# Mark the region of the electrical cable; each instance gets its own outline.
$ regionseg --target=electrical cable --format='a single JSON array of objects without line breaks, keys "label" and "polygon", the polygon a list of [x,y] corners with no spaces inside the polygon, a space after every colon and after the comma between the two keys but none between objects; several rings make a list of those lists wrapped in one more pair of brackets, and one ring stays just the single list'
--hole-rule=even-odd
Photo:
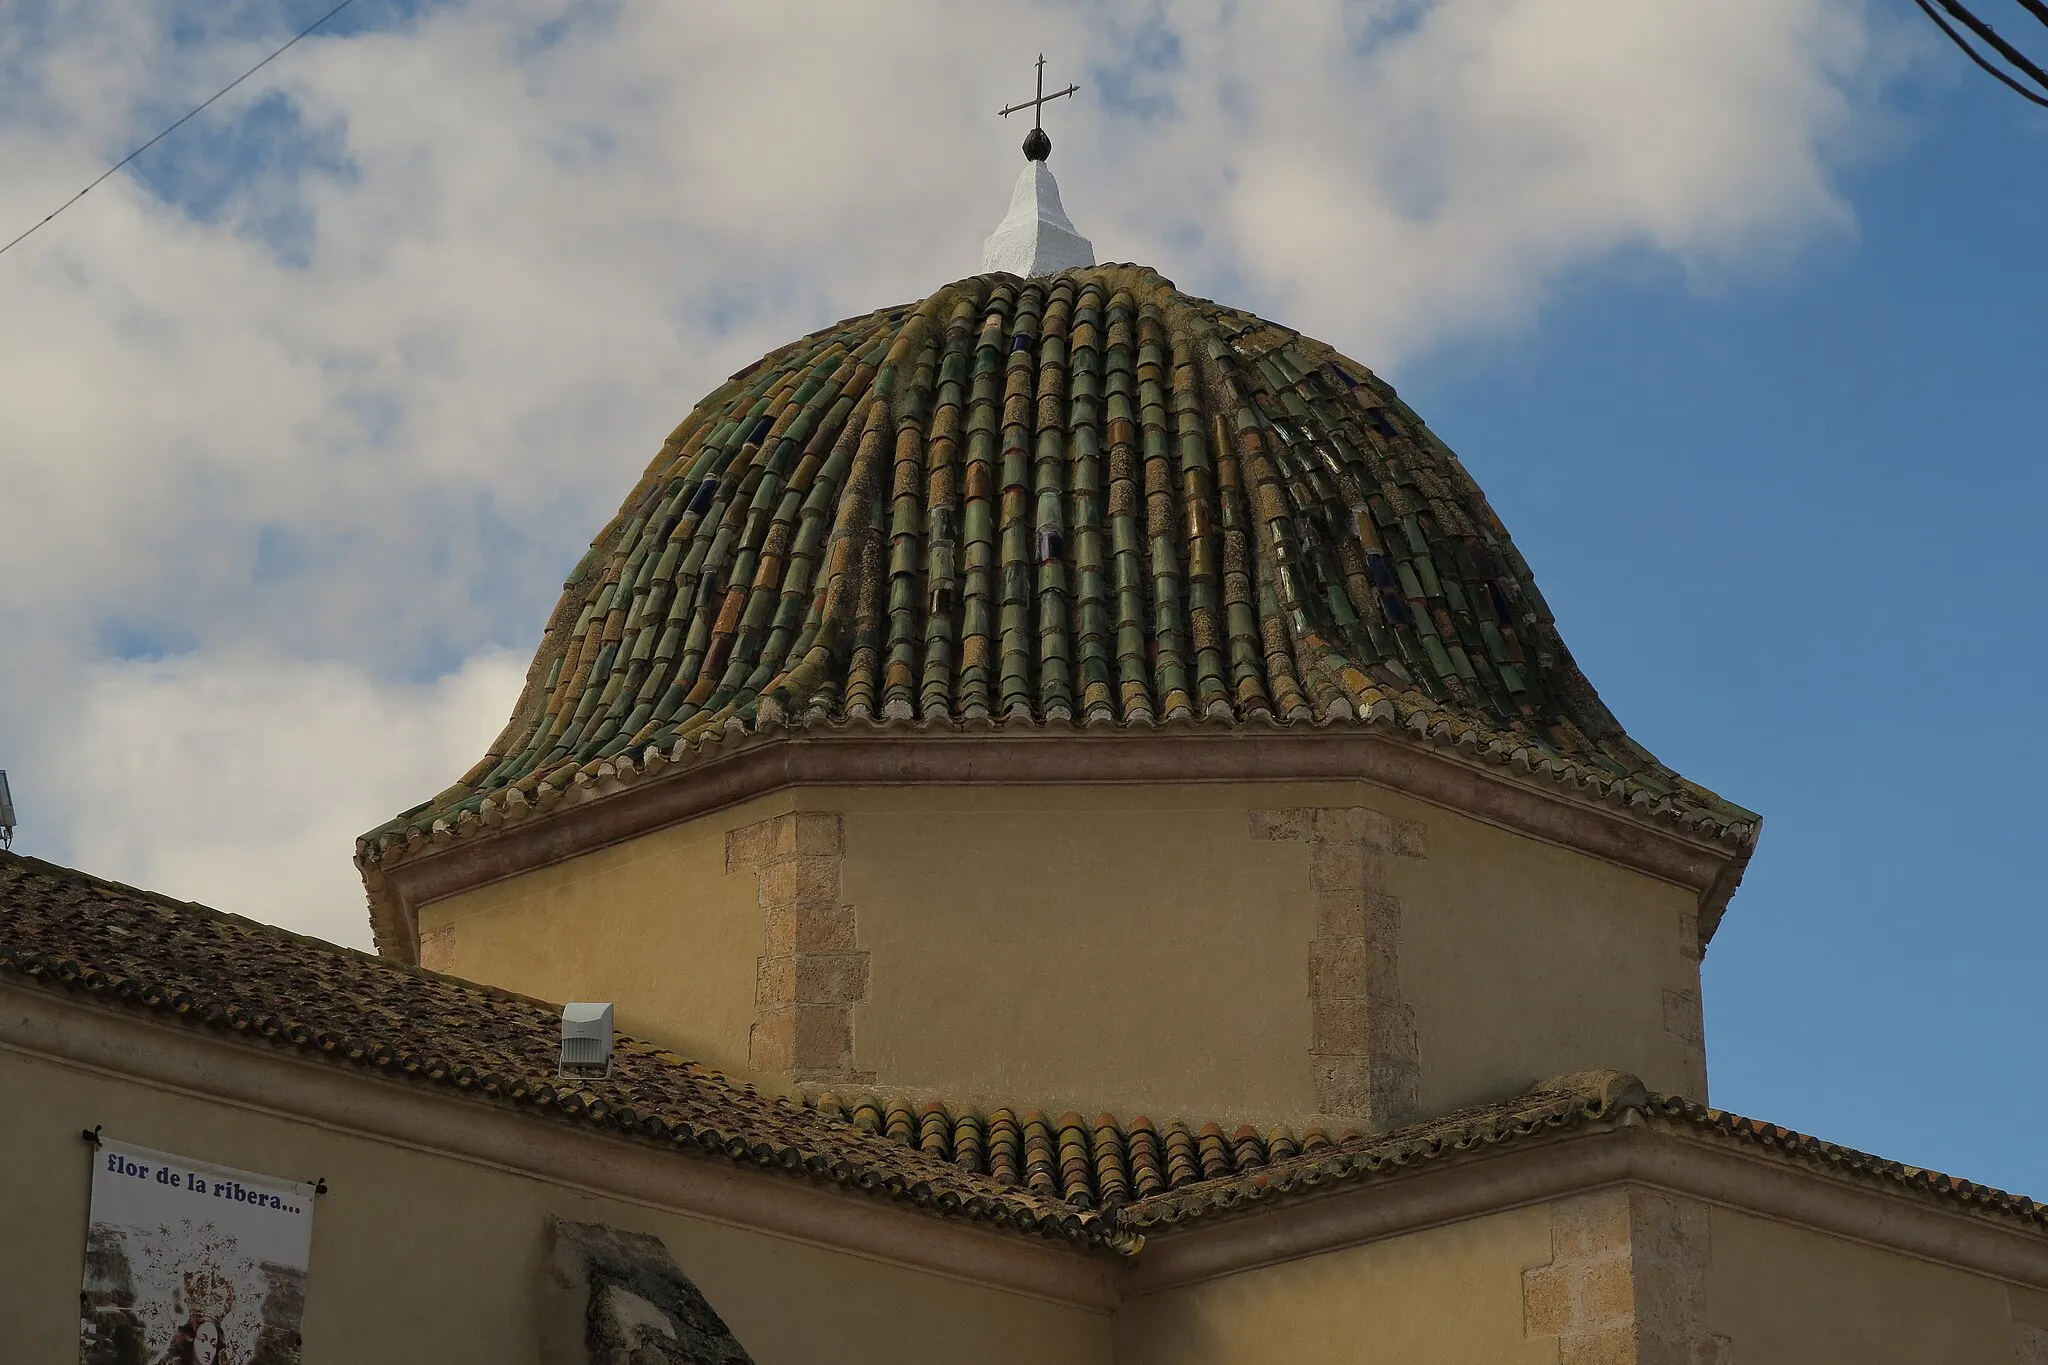
[{"label": "electrical cable", "polygon": [[2048,87],[2048,73],[2001,37],[1990,25],[1979,18],[1958,0],[1937,0],[1943,9],[1968,27],[2009,62],[2044,87]]},{"label": "electrical cable", "polygon": [[[2023,97],[2038,105],[2048,108],[2048,98],[2032,90],[1993,64],[1948,23],[1928,0],[1914,0],[1928,16],[1974,63]],[[2048,74],[2007,43],[1989,26],[1955,0],[1934,0],[2044,88],[2048,90]]]},{"label": "electrical cable", "polygon": [[[141,155],[348,7],[354,0],[342,0],[232,81],[130,153],[21,234],[0,247],[0,255],[20,243]],[[2048,73],[2026,57],[1957,0],[1933,0],[2015,66],[2048,90]],[[1979,67],[2033,103],[2048,108],[2048,100],[1991,63],[1941,16],[1930,0],[1914,0],[1918,7]],[[2048,4],[2040,0],[2016,0],[2044,24],[2048,24]]]},{"label": "electrical cable", "polygon": [[342,0],[336,5],[297,33],[281,46],[145,143],[138,147],[34,225],[0,248],[0,253],[4,253],[34,233],[136,158],[240,84],[350,5],[354,0]]}]

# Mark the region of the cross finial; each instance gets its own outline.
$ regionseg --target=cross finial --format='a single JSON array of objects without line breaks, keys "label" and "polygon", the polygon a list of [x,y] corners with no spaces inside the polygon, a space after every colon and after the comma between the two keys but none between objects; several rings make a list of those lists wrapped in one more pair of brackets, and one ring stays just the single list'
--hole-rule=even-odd
[{"label": "cross finial", "polygon": [[1041,52],[1036,63],[1037,74],[1036,93],[1034,100],[1011,105],[999,111],[999,116],[1007,118],[1010,114],[1028,108],[1034,111],[1034,127],[1023,144],[1024,153],[1028,160],[1043,162],[1049,158],[1052,143],[1042,128],[1042,107],[1051,100],[1076,94],[1079,86],[1074,84],[1048,95],[1044,92],[1043,78],[1045,59]]}]

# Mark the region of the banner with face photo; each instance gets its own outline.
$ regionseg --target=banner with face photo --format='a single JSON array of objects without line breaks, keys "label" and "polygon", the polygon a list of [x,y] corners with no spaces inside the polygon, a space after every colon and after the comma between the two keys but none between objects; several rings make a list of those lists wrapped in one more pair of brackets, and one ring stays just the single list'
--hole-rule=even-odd
[{"label": "banner with face photo", "polygon": [[97,1151],[92,1183],[80,1332],[80,1365],[298,1365],[315,1191],[313,1187],[107,1140]]}]

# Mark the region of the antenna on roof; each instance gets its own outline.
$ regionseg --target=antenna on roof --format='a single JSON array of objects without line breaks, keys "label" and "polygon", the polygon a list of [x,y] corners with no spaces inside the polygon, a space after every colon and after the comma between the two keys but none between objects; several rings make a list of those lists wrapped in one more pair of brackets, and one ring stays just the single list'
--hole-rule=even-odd
[{"label": "antenna on roof", "polygon": [[0,769],[0,849],[10,848],[15,826],[15,815],[5,769]]}]

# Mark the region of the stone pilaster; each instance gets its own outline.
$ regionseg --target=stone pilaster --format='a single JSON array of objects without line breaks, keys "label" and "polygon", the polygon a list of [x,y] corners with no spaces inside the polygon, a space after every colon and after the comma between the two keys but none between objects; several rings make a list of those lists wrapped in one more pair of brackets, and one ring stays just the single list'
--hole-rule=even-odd
[{"label": "stone pilaster", "polygon": [[1702,997],[1697,987],[1680,991],[1668,990],[1663,991],[1663,1026],[1666,1033],[1680,1042],[1686,1050],[1686,1095],[1702,1103],[1706,1102],[1706,1073],[1704,1053],[1704,1031]]},{"label": "stone pilaster", "polygon": [[732,831],[727,836],[727,872],[754,871],[763,918],[763,953],[758,960],[754,1020],[750,1032],[750,1067],[805,1082],[859,1080],[854,1064],[854,1005],[866,997],[870,954],[857,948],[855,908],[842,902],[843,829],[837,813],[794,812]]},{"label": "stone pilaster", "polygon": [[1691,911],[1681,911],[1678,917],[1678,933],[1681,956],[1686,964],[1689,980],[1683,989],[1665,991],[1663,997],[1664,1030],[1685,1046],[1685,1095],[1701,1103],[1708,1103],[1708,1081],[1704,1045],[1703,1011],[1699,977],[1702,955],[1697,914]]},{"label": "stone pilaster", "polygon": [[1311,1015],[1310,1059],[1320,1111],[1356,1119],[1368,1128],[1386,1130],[1418,1116],[1419,1068],[1413,1011],[1404,998],[1400,977],[1401,904],[1386,886],[1387,859],[1425,856],[1424,827],[1362,807],[1256,810],[1250,814],[1253,839],[1305,841],[1310,853],[1310,888],[1316,908],[1316,931],[1309,947],[1308,980]]},{"label": "stone pilaster", "polygon": [[1731,1340],[1707,1332],[1704,1322],[1704,1282],[1711,1255],[1709,1211],[1705,1205],[1644,1190],[1618,1189],[1563,1200],[1552,1207],[1552,1256],[1549,1263],[1524,1271],[1523,1290],[1526,1336],[1557,1338],[1560,1365],[1734,1365]]}]

